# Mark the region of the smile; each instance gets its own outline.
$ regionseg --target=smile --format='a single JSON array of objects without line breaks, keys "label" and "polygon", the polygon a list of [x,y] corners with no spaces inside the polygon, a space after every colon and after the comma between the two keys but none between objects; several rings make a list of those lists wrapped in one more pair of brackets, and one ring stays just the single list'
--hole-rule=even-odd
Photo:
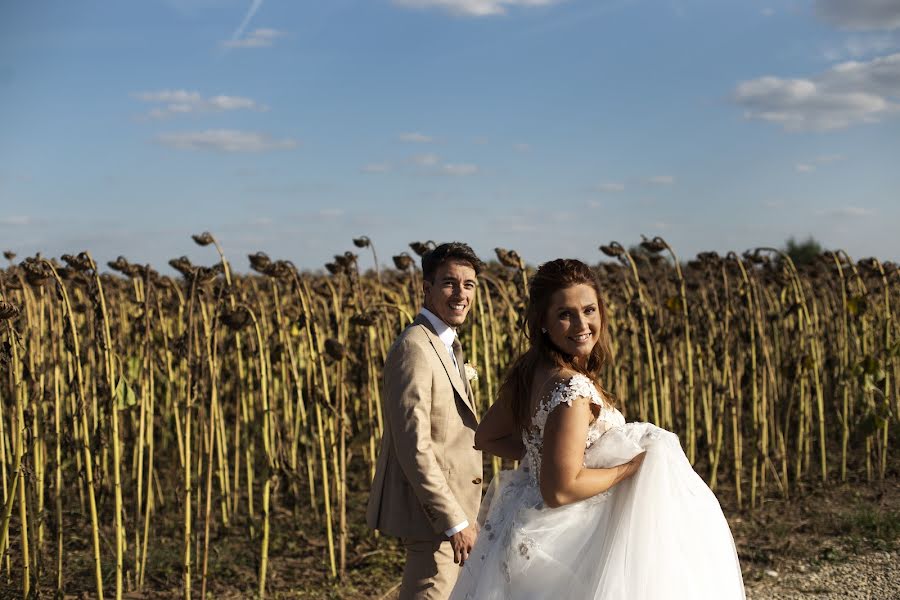
[{"label": "smile", "polygon": [[590,334],[589,333],[585,333],[577,336],[573,336],[569,338],[577,343],[581,343],[586,341],[590,338]]},{"label": "smile", "polygon": [[449,305],[451,309],[457,311],[461,311],[465,309],[465,305],[463,304],[451,304]]}]

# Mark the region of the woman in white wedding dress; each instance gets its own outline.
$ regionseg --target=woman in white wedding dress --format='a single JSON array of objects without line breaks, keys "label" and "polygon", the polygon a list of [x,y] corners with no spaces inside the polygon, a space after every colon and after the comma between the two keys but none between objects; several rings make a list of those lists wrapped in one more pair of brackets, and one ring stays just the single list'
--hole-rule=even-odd
[{"label": "woman in white wedding dress", "polygon": [[499,400],[491,407],[476,432],[476,446],[495,455],[522,460],[517,470],[500,472],[493,480],[481,505],[479,538],[464,564],[450,600],[478,599],[633,600],[727,600],[744,598],[742,576],[731,532],[715,497],[688,462],[676,435],[648,423],[627,423],[597,380],[601,367],[610,360],[607,320],[597,279],[588,266],[576,260],[560,259],[542,265],[532,280],[526,318],[530,349],[515,361],[501,388]]}]

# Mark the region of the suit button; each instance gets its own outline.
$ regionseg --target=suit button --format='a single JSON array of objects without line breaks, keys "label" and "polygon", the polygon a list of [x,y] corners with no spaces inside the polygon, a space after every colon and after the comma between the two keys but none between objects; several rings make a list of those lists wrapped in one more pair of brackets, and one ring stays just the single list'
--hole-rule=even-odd
[{"label": "suit button", "polygon": [[482,483],[482,479],[480,478],[476,478],[472,480],[472,483],[477,485]]}]

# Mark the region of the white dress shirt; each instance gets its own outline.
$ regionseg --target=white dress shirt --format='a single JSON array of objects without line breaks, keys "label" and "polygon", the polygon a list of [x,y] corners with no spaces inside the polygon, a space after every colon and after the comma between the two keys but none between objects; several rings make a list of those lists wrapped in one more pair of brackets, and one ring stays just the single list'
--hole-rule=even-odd
[{"label": "white dress shirt", "polygon": [[[426,317],[433,327],[439,338],[444,344],[451,359],[451,362],[459,368],[452,346],[457,337],[457,332],[424,306],[421,310],[421,314]],[[468,520],[464,521],[444,532],[448,538],[469,526]]]}]

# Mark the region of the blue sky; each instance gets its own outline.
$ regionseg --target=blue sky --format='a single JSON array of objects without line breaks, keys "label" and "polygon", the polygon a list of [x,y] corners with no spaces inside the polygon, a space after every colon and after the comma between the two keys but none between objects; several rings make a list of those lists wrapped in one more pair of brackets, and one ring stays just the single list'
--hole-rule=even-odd
[{"label": "blue sky", "polygon": [[645,235],[663,235],[684,258],[703,250],[736,251],[812,235],[829,248],[842,247],[855,257],[899,258],[900,205],[900,0],[725,1],[483,0],[240,0],[2,1],[0,11],[0,246],[24,256],[40,251],[48,257],[87,249],[103,262],[119,255],[163,269],[169,258],[185,254],[200,262],[213,262],[212,252],[195,246],[188,235],[210,229],[239,270],[247,270],[246,254],[260,250],[316,270],[363,234],[373,238],[383,263],[413,240],[466,240],[486,259],[497,246],[517,249],[531,264],[565,255],[599,261],[598,245],[615,239],[628,246]]}]

